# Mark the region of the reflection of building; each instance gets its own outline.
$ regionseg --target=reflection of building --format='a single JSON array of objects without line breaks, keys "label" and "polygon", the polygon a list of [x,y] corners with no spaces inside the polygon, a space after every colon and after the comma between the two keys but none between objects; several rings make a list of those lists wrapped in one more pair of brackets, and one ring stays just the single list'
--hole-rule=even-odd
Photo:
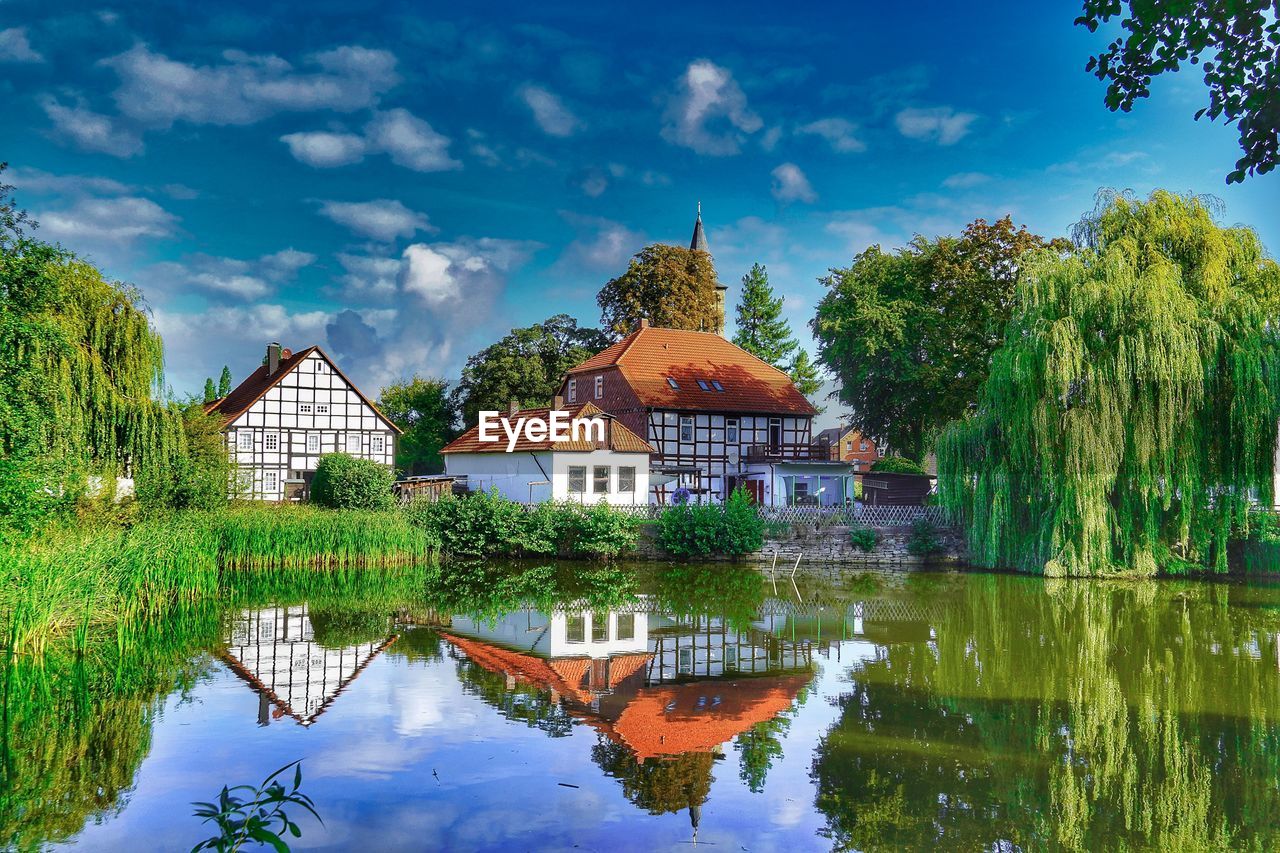
[{"label": "reflection of building", "polygon": [[373,658],[394,641],[394,636],[375,642],[366,642],[340,648],[328,648],[316,642],[307,605],[245,611],[232,625],[223,659],[237,675],[253,687],[260,697],[258,722],[261,726],[287,715],[303,726],[311,726]]}]

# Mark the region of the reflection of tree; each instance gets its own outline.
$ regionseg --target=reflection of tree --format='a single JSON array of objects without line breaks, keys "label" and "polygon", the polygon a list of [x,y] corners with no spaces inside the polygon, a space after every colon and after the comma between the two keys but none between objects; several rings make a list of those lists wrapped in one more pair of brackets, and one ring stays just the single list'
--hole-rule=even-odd
[{"label": "reflection of tree", "polygon": [[766,585],[764,576],[756,569],[729,565],[680,564],[658,566],[646,586],[651,586],[659,610],[671,616],[703,615],[712,613],[723,618],[724,624],[735,629],[747,629],[758,616],[759,609],[765,597]]},{"label": "reflection of tree", "polygon": [[707,800],[712,782],[713,754],[703,752],[688,752],[672,758],[637,760],[625,746],[601,736],[592,750],[592,758],[606,774],[620,781],[625,795],[630,802],[652,814],[674,813],[689,808],[692,815]]},{"label": "reflection of tree", "polygon": [[313,607],[308,611],[315,642],[326,649],[340,649],[365,644],[376,644],[384,640],[392,633],[390,614],[388,610],[340,609]]},{"label": "reflection of tree", "polygon": [[506,673],[490,671],[466,658],[458,658],[457,673],[465,692],[475,695],[498,711],[503,717],[540,730],[552,737],[564,737],[571,734],[573,719],[560,702],[551,700],[551,691],[517,682],[509,686]]},{"label": "reflection of tree", "polygon": [[794,705],[787,711],[768,720],[756,724],[735,739],[734,747],[739,753],[739,776],[753,793],[759,793],[763,790],[766,777],[775,760],[784,754],[781,740],[789,731],[792,717],[798,706],[804,704],[807,691],[801,690]]},{"label": "reflection of tree", "polygon": [[1115,849],[1275,849],[1280,837],[1274,817],[1280,807],[1280,731],[1274,703],[1277,615],[1232,599],[1256,594],[1241,588],[1147,583],[1109,584],[976,576],[946,592],[951,602],[935,625],[935,642],[893,644],[854,674],[854,687],[840,699],[841,719],[819,743],[813,766],[818,808],[828,816],[827,831],[839,847],[865,849],[932,847],[973,849],[1012,844],[1018,848]]}]

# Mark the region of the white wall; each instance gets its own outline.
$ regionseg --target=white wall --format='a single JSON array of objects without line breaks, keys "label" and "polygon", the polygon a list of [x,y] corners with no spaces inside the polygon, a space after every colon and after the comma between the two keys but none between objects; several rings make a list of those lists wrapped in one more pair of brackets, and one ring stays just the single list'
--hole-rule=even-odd
[{"label": "white wall", "polygon": [[[573,500],[588,503],[597,503],[601,501],[614,505],[647,504],[649,487],[649,455],[645,453],[624,453],[606,450],[595,450],[588,452],[559,452],[554,454],[552,474],[554,498],[558,500]],[[569,467],[586,467],[586,493],[570,493],[569,488]],[[601,494],[594,491],[593,469],[598,466],[608,467],[610,476],[608,493]],[[618,474],[621,467],[631,467],[635,469],[635,489],[627,492],[620,491]]]},{"label": "white wall", "polygon": [[[446,473],[467,476],[468,489],[472,491],[488,491],[495,488],[506,498],[524,503],[545,501],[549,499],[581,501],[587,503],[605,502],[614,505],[628,505],[647,502],[649,455],[644,453],[623,453],[607,450],[596,450],[588,452],[530,452],[454,453],[444,454]],[[585,467],[586,493],[571,493],[569,489],[569,471],[570,467]],[[593,492],[593,471],[598,466],[609,467],[609,491],[604,493]],[[628,466],[635,468],[635,487],[633,491],[619,492],[619,468]],[[549,478],[552,485],[531,485]]]}]

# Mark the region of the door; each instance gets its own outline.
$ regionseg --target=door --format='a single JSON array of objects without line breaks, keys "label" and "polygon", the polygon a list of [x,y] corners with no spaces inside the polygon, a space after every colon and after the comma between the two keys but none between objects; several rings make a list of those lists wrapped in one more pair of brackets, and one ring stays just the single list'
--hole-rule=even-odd
[{"label": "door", "polygon": [[782,429],[781,420],[777,418],[770,418],[768,428],[768,435],[769,447],[771,451],[776,452],[779,450],[782,439]]},{"label": "door", "polygon": [[742,482],[752,503],[758,505],[763,505],[764,501],[764,482],[761,480],[749,480]]}]

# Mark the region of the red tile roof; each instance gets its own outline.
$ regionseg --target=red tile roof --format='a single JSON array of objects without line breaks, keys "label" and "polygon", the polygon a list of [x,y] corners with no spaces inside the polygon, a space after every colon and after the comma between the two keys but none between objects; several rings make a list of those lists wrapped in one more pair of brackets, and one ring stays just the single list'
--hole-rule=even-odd
[{"label": "red tile roof", "polygon": [[[787,374],[714,333],[643,327],[570,370],[570,377],[610,367],[618,367],[643,406],[668,409],[753,412],[808,415],[816,414],[816,410],[796,388]],[[705,382],[713,390],[702,390],[697,380]],[[720,383],[723,391],[714,390],[713,380]],[[667,378],[674,379],[679,388],[672,388]]]},{"label": "red tile roof", "polygon": [[268,376],[266,364],[261,365],[226,396],[205,405],[205,413],[218,413],[223,415],[227,424],[239,417],[281,380],[313,353],[318,353],[339,377],[392,429],[399,434],[403,431],[382,414],[379,410],[318,346],[313,346],[294,352],[287,358],[281,358],[276,373]]},{"label": "red tile roof", "polygon": [[[606,434],[609,449],[613,451],[651,454],[656,452],[654,448],[616,419],[602,411],[590,402],[564,406],[561,410],[567,412],[570,418],[583,417],[604,417],[608,423]],[[441,449],[440,453],[483,453],[504,452],[507,448],[507,439],[500,426],[497,430],[500,440],[496,442],[480,442],[478,425],[470,429]],[[535,442],[527,439],[522,431],[515,446],[514,451],[590,451],[598,449],[596,442],[584,440],[553,442],[549,439]],[[548,419],[552,410],[548,407],[521,410],[511,417],[535,418]]]}]

